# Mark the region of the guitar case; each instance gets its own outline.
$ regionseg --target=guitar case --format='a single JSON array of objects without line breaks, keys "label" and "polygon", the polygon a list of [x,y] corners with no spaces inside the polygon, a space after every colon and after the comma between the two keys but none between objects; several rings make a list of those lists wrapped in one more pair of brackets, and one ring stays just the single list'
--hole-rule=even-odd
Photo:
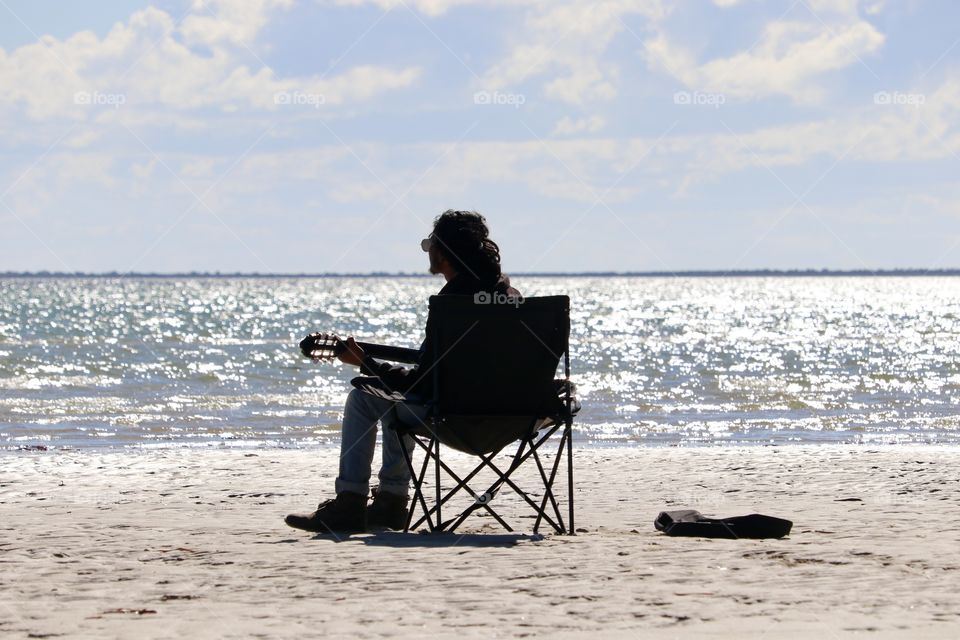
[{"label": "guitar case", "polygon": [[656,529],[670,536],[698,537],[736,539],[755,539],[780,538],[789,535],[793,523],[789,520],[758,514],[718,519],[704,516],[696,510],[679,510],[659,513],[654,523]]}]

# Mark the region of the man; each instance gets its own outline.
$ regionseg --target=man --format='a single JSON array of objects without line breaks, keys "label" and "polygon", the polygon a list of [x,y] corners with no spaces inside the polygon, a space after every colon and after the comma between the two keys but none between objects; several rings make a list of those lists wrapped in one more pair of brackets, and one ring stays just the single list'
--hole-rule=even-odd
[{"label": "man", "polygon": [[[358,366],[367,377],[355,377],[344,411],[339,472],[335,485],[336,498],[321,503],[315,512],[306,515],[290,514],[284,520],[289,526],[313,532],[358,532],[376,528],[401,529],[405,526],[410,478],[402,447],[411,453],[414,445],[409,436],[399,437],[391,427],[394,420],[416,425],[428,415],[424,400],[430,396],[430,377],[428,373],[435,356],[430,349],[433,328],[428,324],[418,367],[406,368],[376,361],[365,355],[352,337],[346,339],[348,350],[338,357],[342,362]],[[501,272],[499,247],[490,238],[485,219],[479,213],[448,210],[436,219],[431,235],[421,242],[421,248],[429,254],[429,270],[431,274],[444,276],[446,283],[438,295],[474,295],[481,292],[520,296]],[[377,421],[382,423],[383,450],[378,489],[371,504],[367,505],[372,462],[374,457]]]}]

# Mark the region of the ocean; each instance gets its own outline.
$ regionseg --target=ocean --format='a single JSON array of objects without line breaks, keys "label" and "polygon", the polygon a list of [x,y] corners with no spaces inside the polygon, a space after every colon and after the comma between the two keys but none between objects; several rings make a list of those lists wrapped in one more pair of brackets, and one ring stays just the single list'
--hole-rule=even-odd
[{"label": "ocean", "polygon": [[[514,277],[513,284],[526,296],[567,293],[572,301],[571,369],[584,407],[574,426],[579,444],[677,446],[756,445],[802,443],[960,443],[960,277]],[[296,343],[307,333],[323,330],[366,341],[417,347],[423,337],[427,300],[443,283],[430,277],[219,278],[9,278],[0,278],[0,448],[247,447],[307,447],[337,444],[343,404],[356,368],[308,361],[300,356]]]}]

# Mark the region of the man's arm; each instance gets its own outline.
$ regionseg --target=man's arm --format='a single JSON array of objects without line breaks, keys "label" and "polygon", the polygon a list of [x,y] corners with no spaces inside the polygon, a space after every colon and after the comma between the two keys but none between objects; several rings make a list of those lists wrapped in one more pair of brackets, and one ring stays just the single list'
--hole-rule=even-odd
[{"label": "man's arm", "polygon": [[348,337],[345,341],[347,349],[337,357],[344,363],[359,366],[363,374],[378,377],[388,389],[403,392],[407,391],[413,386],[418,374],[418,368],[409,368],[384,362],[380,362],[367,355],[357,344],[353,337]]}]

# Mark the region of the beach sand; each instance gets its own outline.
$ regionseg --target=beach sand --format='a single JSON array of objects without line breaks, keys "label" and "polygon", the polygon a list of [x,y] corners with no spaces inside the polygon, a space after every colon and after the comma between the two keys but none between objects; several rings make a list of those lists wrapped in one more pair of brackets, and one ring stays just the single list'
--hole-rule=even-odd
[{"label": "beach sand", "polygon": [[[282,516],[291,511],[309,511],[332,491],[337,450],[196,450],[7,452],[0,455],[0,637],[54,637],[356,637],[581,637],[736,638],[960,637],[960,449],[930,447],[794,446],[741,448],[581,448],[576,451],[577,536],[531,536],[517,501],[502,493],[495,502],[524,533],[504,534],[489,517],[471,517],[461,535],[428,535],[387,532],[346,537],[317,536],[285,527]],[[689,507],[717,517],[758,512],[794,520],[790,538],[763,541],[668,538],[651,525],[659,511]]]}]

